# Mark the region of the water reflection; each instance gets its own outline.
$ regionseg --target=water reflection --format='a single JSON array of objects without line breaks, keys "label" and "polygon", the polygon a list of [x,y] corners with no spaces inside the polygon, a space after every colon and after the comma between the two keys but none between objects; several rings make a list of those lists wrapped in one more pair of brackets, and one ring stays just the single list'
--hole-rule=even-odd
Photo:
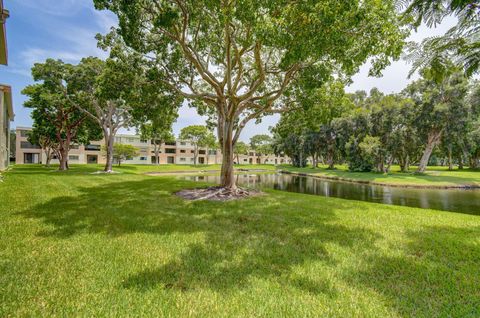
[{"label": "water reflection", "polygon": [[[236,176],[238,184],[245,187],[256,188],[266,187],[278,190],[318,195],[329,197],[335,197],[347,199],[406,206],[458,212],[480,215],[480,190],[440,189],[420,189],[380,186],[364,184],[360,184],[320,179],[308,177],[283,174],[240,174]],[[202,181],[212,183],[219,183],[221,177],[213,175],[208,176],[182,176],[181,178],[197,181]]]}]

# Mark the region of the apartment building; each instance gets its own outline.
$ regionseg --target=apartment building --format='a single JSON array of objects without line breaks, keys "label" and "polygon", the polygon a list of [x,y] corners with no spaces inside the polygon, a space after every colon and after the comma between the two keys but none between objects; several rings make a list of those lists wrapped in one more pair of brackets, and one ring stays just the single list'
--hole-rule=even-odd
[{"label": "apartment building", "polygon": [[[13,121],[14,115],[12,101],[11,86],[0,84],[0,171],[5,169],[9,165],[10,151],[10,121]],[[6,20],[9,16],[9,12],[3,7],[3,0],[0,0],[0,64],[7,65],[8,59],[5,24]]]},{"label": "apartment building", "polygon": [[[178,140],[176,141],[162,144],[160,148],[160,164],[194,164],[194,146],[188,141]],[[27,127],[17,127],[16,152],[16,164],[43,163],[47,162],[45,153],[39,146],[31,144],[28,140],[28,132],[32,129]],[[105,164],[105,157],[101,149],[105,142],[101,140],[99,141],[93,141],[87,145],[74,145],[69,153],[69,163],[74,164]],[[126,135],[120,134],[115,137],[115,143],[129,144],[138,148],[139,152],[139,156],[133,157],[126,160],[125,163],[130,164],[155,164],[156,160],[154,150],[154,146],[151,140],[142,140],[140,136],[136,135]],[[249,152],[251,153],[239,156],[239,163],[235,157],[235,163],[246,164],[252,164],[256,163],[269,164],[278,164],[291,162],[286,157],[270,155],[258,155],[254,152]],[[200,148],[197,160],[197,164],[220,164],[222,160],[221,150]],[[50,163],[59,163],[55,157]]]},{"label": "apartment building", "polygon": [[0,0],[0,64],[7,65],[8,61],[8,54],[6,36],[6,29],[5,25],[6,21],[9,16],[9,10],[5,9],[3,4],[3,0]]}]

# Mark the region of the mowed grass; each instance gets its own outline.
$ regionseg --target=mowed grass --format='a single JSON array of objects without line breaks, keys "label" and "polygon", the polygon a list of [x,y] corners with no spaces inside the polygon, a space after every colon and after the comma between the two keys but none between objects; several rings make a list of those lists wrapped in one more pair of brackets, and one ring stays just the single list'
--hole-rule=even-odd
[{"label": "mowed grass", "polygon": [[188,202],[174,196],[172,192],[199,185],[170,177],[154,177],[138,174],[93,175],[87,166],[74,166],[70,172],[62,173],[35,166],[17,166],[5,174],[0,190],[0,317],[19,316],[37,317],[72,316],[104,317],[135,316],[172,317],[473,317],[480,317],[480,220],[479,216],[383,205],[268,190],[264,196],[234,202]]},{"label": "mowed grass", "polygon": [[[116,165],[113,166],[113,170],[118,172],[139,174],[152,173],[165,173],[186,172],[209,171],[220,171],[222,165],[218,164],[199,164],[195,165],[173,164],[150,165],[142,164],[121,164],[120,166]],[[235,165],[235,169],[257,169],[274,171],[276,166],[268,164],[241,164],[239,165]],[[89,173],[103,170],[104,165],[98,164],[93,164],[91,165],[76,165],[83,168],[79,171],[82,173]],[[59,165],[52,165],[51,170],[56,170]]]},{"label": "mowed grass", "polygon": [[405,173],[400,172],[399,166],[393,166],[390,173],[360,172],[349,172],[347,166],[341,165],[337,166],[335,170],[327,169],[327,165],[314,169],[311,167],[299,168],[288,165],[279,165],[277,169],[298,173],[303,173],[310,174],[321,177],[332,178],[341,180],[367,182],[372,183],[389,185],[406,186],[444,187],[472,187],[470,186],[480,187],[480,170],[465,169],[461,170],[457,169],[450,171],[445,167],[436,166],[434,167],[429,167],[425,173],[421,174],[414,173],[416,167],[412,167],[411,172]]}]

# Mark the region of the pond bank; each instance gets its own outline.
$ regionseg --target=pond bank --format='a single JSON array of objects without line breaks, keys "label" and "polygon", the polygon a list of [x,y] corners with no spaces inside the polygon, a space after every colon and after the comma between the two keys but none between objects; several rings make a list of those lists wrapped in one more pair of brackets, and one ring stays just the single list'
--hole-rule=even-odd
[{"label": "pond bank", "polygon": [[[392,175],[384,176],[391,182],[387,182],[356,178],[352,178],[335,175],[327,175],[316,172],[309,173],[307,172],[300,172],[280,169],[276,171],[283,174],[288,174],[300,176],[304,176],[326,180],[340,181],[360,184],[364,184],[382,186],[407,188],[426,189],[480,189],[480,173],[478,173],[478,180],[473,183],[459,183],[458,179],[454,184],[450,181],[444,181],[447,177],[427,175],[417,175],[419,176],[412,175],[413,179],[417,178],[417,180],[402,182],[404,181],[398,179],[398,176]],[[359,175],[364,174],[366,175],[361,177],[372,177],[370,173],[351,173]],[[421,177],[431,179],[429,180],[420,180]],[[350,173],[343,171],[339,171],[339,173]],[[443,184],[434,184],[434,182],[439,182]],[[434,180],[434,178],[438,178],[438,180]],[[378,177],[383,176],[379,174]],[[419,183],[412,183],[417,182]]]}]

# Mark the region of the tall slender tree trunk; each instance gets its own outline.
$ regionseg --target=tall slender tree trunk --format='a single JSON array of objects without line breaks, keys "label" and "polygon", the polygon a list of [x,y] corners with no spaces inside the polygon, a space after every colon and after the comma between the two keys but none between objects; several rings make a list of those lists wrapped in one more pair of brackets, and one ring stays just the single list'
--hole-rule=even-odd
[{"label": "tall slender tree trunk", "polygon": [[105,142],[106,152],[106,163],[103,171],[109,173],[113,171],[113,161],[114,141],[114,134],[110,133],[109,133],[107,129],[104,129]]},{"label": "tall slender tree trunk", "polygon": [[433,131],[428,134],[427,143],[421,159],[420,160],[417,172],[421,173],[425,172],[428,163],[431,155],[435,147],[438,143],[443,132],[439,131]]},{"label": "tall slender tree trunk", "polygon": [[53,153],[51,148],[47,147],[49,148],[45,148],[46,161],[45,165],[47,166],[45,167],[50,167],[50,165],[52,157],[52,153]]},{"label": "tall slender tree trunk", "polygon": [[219,118],[219,135],[222,149],[221,183],[220,181],[222,187],[227,188],[231,190],[235,190],[237,188],[236,183],[234,176],[234,167],[233,134],[233,122],[232,122]]},{"label": "tall slender tree trunk", "polygon": [[453,170],[453,166],[452,149],[450,144],[448,147],[448,170],[451,171]]},{"label": "tall slender tree trunk", "polygon": [[159,143],[156,141],[154,141],[154,147],[155,163],[156,165],[160,165],[160,151],[161,143]]}]

